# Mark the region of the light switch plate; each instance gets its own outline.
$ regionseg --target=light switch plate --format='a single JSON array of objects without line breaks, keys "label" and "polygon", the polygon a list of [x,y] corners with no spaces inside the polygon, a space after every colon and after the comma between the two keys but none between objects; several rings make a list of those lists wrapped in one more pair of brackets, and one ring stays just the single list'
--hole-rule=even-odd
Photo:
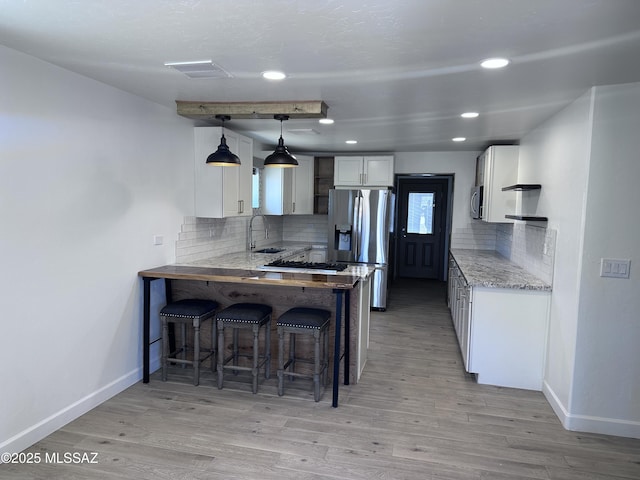
[{"label": "light switch plate", "polygon": [[630,274],[630,259],[610,259],[602,258],[601,263],[600,276],[602,277],[625,278],[629,278]]},{"label": "light switch plate", "polygon": [[161,235],[154,235],[153,240],[153,244],[156,245],[162,245],[163,243],[163,236]]}]

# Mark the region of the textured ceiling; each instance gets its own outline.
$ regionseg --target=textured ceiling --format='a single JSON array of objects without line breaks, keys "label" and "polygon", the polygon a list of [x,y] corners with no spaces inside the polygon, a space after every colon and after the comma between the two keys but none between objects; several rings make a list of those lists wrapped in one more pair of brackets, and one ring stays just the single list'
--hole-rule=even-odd
[{"label": "textured ceiling", "polygon": [[[324,100],[335,125],[319,125],[316,120],[291,120],[285,123],[285,142],[293,152],[367,152],[443,150],[478,150],[493,142],[513,142],[594,85],[640,82],[640,0],[204,0],[0,0],[0,43],[174,109],[176,100],[212,102],[243,101]],[[231,74],[233,78],[191,79],[163,64],[191,60],[211,60]],[[226,127],[251,135],[269,147],[274,145],[280,132],[276,120],[231,120]],[[507,56],[513,63],[501,71],[482,71],[478,61],[491,56]],[[283,69],[290,77],[279,83],[264,81],[259,74],[266,69]],[[463,120],[459,113],[472,110],[481,113],[477,119]],[[468,137],[465,143],[451,143],[454,136]],[[356,138],[359,143],[352,147],[343,141]]]}]

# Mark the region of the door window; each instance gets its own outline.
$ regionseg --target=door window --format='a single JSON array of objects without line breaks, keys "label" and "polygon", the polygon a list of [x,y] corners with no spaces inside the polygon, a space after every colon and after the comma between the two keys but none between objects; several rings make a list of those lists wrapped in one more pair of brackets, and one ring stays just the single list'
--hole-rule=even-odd
[{"label": "door window", "polygon": [[434,220],[433,216],[434,204],[434,193],[412,192],[408,192],[408,199],[407,228],[407,233],[416,234],[433,234],[433,224]]}]

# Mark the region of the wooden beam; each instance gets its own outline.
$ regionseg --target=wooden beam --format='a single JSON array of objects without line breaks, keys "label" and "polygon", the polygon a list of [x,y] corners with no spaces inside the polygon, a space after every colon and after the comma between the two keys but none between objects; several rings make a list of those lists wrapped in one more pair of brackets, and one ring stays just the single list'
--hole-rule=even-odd
[{"label": "wooden beam", "polygon": [[292,119],[315,118],[326,118],[328,106],[322,101],[293,101],[271,102],[205,102],[183,101],[176,101],[178,115],[197,120],[215,120],[216,115],[227,115],[234,119],[273,119],[274,115],[279,114],[289,115]]}]

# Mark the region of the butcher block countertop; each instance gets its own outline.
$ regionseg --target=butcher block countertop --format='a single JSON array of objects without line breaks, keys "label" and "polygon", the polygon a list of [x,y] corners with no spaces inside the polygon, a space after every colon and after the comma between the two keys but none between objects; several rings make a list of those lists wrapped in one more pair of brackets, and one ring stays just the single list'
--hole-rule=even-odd
[{"label": "butcher block countertop", "polygon": [[347,289],[352,289],[361,278],[357,275],[338,275],[263,271],[232,268],[223,268],[182,265],[167,265],[138,272],[139,277],[172,279],[179,280],[197,280],[217,282],[269,285],[276,285],[292,287]]},{"label": "butcher block countertop", "polygon": [[494,251],[482,250],[460,249],[456,248],[449,250],[469,285],[481,287],[547,291],[551,291],[551,286],[501,255]]}]

